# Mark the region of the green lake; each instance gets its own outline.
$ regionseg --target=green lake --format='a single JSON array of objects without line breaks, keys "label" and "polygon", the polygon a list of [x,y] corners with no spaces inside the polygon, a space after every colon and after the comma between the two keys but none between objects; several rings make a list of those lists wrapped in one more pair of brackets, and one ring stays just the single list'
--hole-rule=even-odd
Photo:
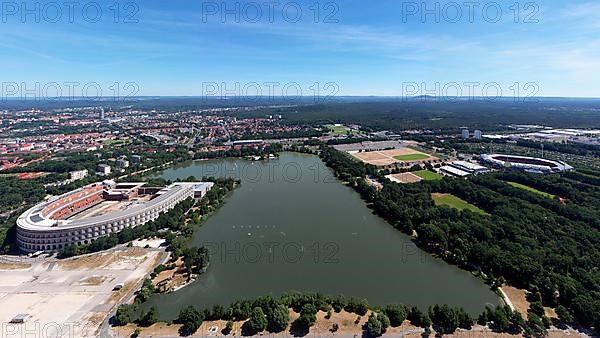
[{"label": "green lake", "polygon": [[209,247],[211,254],[210,268],[197,281],[174,293],[153,296],[145,306],[156,305],[162,318],[174,319],[184,306],[193,305],[201,308],[219,304],[226,305],[238,299],[249,299],[268,294],[276,296],[288,291],[308,291],[368,299],[370,304],[383,305],[390,303],[414,304],[425,309],[431,304],[448,304],[462,307],[472,314],[479,314],[487,304],[498,305],[499,299],[481,280],[418,249],[410,239],[373,213],[353,190],[335,179],[332,173],[317,156],[283,152],[279,159],[257,162],[235,159],[190,162],[164,171],[160,176],[169,179],[210,176],[226,176],[240,178],[243,184],[229,196],[226,203],[196,233],[192,245]]}]

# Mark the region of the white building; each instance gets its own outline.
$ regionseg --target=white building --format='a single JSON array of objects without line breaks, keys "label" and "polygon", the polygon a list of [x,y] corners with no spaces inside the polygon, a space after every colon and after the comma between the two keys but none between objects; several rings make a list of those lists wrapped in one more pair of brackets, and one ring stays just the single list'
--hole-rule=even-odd
[{"label": "white building", "polygon": [[461,177],[465,177],[470,175],[470,173],[456,168],[448,165],[446,166],[444,166],[440,167],[440,171],[445,174],[452,176]]},{"label": "white building", "polygon": [[477,139],[481,139],[482,137],[482,131],[480,130],[475,130],[474,133],[474,138]]},{"label": "white building", "polygon": [[103,164],[99,164],[96,169],[96,174],[100,176],[106,176],[110,174],[111,172],[111,168],[109,165]]},{"label": "white building", "polygon": [[116,166],[120,168],[128,168],[130,166],[130,162],[126,159],[118,159],[116,162]]},{"label": "white building", "polygon": [[88,174],[88,170],[78,170],[80,171],[76,171],[70,172],[70,180],[73,181],[79,180],[84,178],[87,177]]},{"label": "white building", "polygon": [[[105,183],[96,183],[44,201],[24,212],[17,220],[17,244],[23,252],[56,251],[71,245],[79,245],[88,244],[97,239],[115,233],[119,232],[128,227],[134,227],[156,219],[159,215],[172,209],[179,203],[189,198],[193,198],[198,194],[203,195],[215,185],[210,182],[181,182],[175,183],[159,191],[154,198],[145,201],[137,200],[123,208],[112,212],[78,218],[73,215],[93,207],[105,201],[105,197],[112,187],[109,182]],[[132,191],[132,195],[138,194]]]},{"label": "white building", "polygon": [[462,129],[462,130],[461,134],[463,139],[468,139],[470,134],[468,129]]},{"label": "white building", "polygon": [[450,166],[465,172],[476,175],[479,174],[486,173],[490,171],[487,167],[477,164],[465,161],[454,161],[449,164],[449,166]]}]

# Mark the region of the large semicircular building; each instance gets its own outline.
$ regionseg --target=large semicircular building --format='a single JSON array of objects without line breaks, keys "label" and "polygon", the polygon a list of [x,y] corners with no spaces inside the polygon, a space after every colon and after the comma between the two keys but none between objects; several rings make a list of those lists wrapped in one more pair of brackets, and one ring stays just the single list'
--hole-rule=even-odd
[{"label": "large semicircular building", "polygon": [[482,161],[498,167],[508,167],[528,171],[544,173],[568,171],[574,170],[573,167],[561,161],[557,161],[531,157],[514,155],[494,154],[485,154],[481,156]]},{"label": "large semicircular building", "polygon": [[17,221],[17,243],[20,249],[25,252],[50,251],[60,250],[70,245],[77,245],[88,244],[97,239],[121,231],[126,228],[137,226],[156,219],[160,214],[168,211],[176,206],[180,202],[189,198],[199,198],[212,188],[213,182],[177,182],[165,188],[146,187],[144,183],[116,183],[112,181],[105,181],[91,184],[76,190],[46,200],[29,209],[20,216]]}]

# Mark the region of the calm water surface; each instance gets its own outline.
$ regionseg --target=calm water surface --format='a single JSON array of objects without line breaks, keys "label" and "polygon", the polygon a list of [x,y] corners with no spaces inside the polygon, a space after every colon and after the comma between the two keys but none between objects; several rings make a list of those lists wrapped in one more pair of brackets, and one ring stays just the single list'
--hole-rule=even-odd
[{"label": "calm water surface", "polygon": [[196,282],[172,294],[153,296],[147,305],[157,305],[162,318],[175,318],[182,307],[192,304],[201,308],[219,304],[226,305],[236,300],[270,294],[276,296],[292,290],[367,298],[371,304],[403,303],[416,305],[426,309],[430,304],[445,303],[462,307],[474,315],[480,313],[487,304],[498,304],[498,298],[482,281],[419,250],[408,238],[373,213],[352,189],[340,183],[317,157],[303,154],[283,153],[279,159],[263,162],[252,162],[236,159],[191,162],[165,171],[161,176],[168,179],[209,176],[227,176],[242,179],[242,184],[228,199],[226,204],[197,231],[192,245],[209,247],[211,251],[211,266]]}]

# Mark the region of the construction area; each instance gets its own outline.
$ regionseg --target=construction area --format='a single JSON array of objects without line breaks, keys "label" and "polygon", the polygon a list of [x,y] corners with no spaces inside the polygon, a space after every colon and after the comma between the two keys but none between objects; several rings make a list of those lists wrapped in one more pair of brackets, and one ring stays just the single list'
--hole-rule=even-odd
[{"label": "construction area", "polygon": [[0,257],[0,319],[3,323],[1,337],[22,337],[26,336],[45,337],[97,337],[101,326],[119,304],[129,298],[155,266],[166,260],[167,255],[164,251],[156,249],[130,248],[121,247],[116,249],[69,259],[59,260],[53,258],[23,259],[16,257]]},{"label": "construction area", "polygon": [[415,183],[419,182],[423,180],[424,179],[410,172],[405,172],[407,173],[400,173],[388,175],[385,177],[389,179],[393,182],[405,184],[406,183]]}]

